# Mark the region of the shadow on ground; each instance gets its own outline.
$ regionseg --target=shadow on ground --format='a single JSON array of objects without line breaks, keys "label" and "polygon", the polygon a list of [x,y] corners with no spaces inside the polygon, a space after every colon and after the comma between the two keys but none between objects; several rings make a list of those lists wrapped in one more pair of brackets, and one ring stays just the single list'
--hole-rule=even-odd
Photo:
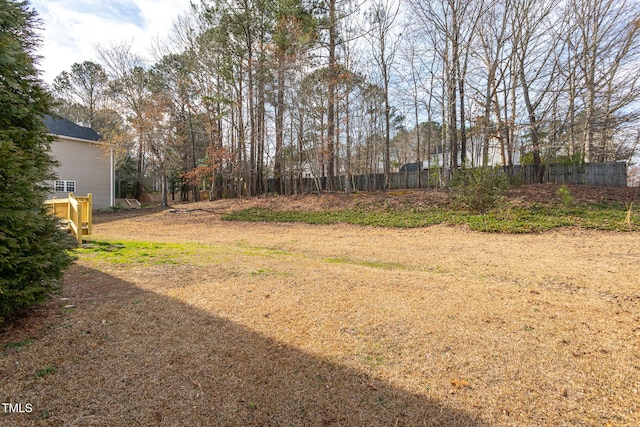
[{"label": "shadow on ground", "polygon": [[[0,415],[1,425],[256,426],[473,426],[478,427],[487,425],[469,414],[446,407],[440,402],[410,393],[351,369],[278,342],[210,313],[191,307],[173,299],[137,288],[132,284],[89,268],[74,266],[65,278],[64,303],[53,301],[47,327],[35,342],[17,352],[0,353],[0,376],[4,390],[0,398],[33,404],[33,413]],[[40,378],[33,372],[44,365],[54,366],[56,370]],[[74,305],[73,311],[64,309],[62,304]]]},{"label": "shadow on ground", "polygon": [[96,224],[108,223],[121,220],[142,217],[155,214],[163,211],[165,209],[158,207],[146,207],[144,208],[124,210],[115,212],[101,211],[95,211],[93,214],[93,223]]}]

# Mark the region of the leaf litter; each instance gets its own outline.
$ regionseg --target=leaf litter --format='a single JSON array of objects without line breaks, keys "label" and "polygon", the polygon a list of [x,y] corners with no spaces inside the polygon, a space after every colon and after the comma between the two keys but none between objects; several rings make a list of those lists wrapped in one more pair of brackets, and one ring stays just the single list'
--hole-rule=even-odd
[{"label": "leaf litter", "polygon": [[[131,240],[195,245],[180,253],[180,264],[116,263],[83,255],[66,275],[62,296],[32,310],[29,315],[2,325],[0,344],[32,340],[18,352],[5,350],[0,357],[0,398],[7,402],[32,403],[34,412],[3,415],[2,425],[408,425],[498,426],[521,425],[640,425],[640,307],[638,234],[567,230],[530,235],[486,235],[447,225],[407,231],[342,225],[312,226],[301,224],[239,224],[219,221],[220,214],[256,200],[211,202],[177,207],[193,210],[183,215],[157,210],[96,215],[94,240],[120,242]],[[45,366],[57,368],[39,379],[35,374]]]}]

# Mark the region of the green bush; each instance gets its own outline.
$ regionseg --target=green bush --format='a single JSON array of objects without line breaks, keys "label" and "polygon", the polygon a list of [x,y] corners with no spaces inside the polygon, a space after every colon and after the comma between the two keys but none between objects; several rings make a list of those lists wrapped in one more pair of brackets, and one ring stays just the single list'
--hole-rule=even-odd
[{"label": "green bush", "polygon": [[0,82],[0,189],[0,320],[18,310],[43,300],[56,288],[63,270],[72,260],[66,249],[71,248],[72,240],[57,227],[57,221],[44,211],[43,202],[49,192],[44,181],[53,178],[51,171],[54,163],[48,153],[50,141],[42,117],[50,111],[51,99],[38,81],[32,58],[36,38],[33,32],[34,13],[30,11],[27,2],[11,2],[0,0]]},{"label": "green bush", "polygon": [[485,212],[496,206],[498,202],[502,199],[509,187],[509,179],[501,170],[490,168],[468,168],[457,171],[454,175],[450,183],[450,189],[452,190],[455,202],[475,212]]},{"label": "green bush", "polygon": [[556,192],[556,195],[560,200],[563,205],[569,205],[573,201],[573,197],[570,191],[566,185],[561,185]]}]

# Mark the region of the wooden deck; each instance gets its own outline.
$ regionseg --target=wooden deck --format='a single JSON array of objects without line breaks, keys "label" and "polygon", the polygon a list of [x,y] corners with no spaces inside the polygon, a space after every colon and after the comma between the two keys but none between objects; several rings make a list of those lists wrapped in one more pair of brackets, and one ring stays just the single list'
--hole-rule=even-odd
[{"label": "wooden deck", "polygon": [[91,235],[92,231],[92,194],[90,193],[86,196],[75,196],[73,193],[69,193],[68,197],[61,199],[55,198],[45,201],[45,204],[52,214],[66,222],[71,233],[77,238],[78,244],[82,244],[82,236],[87,235]]}]

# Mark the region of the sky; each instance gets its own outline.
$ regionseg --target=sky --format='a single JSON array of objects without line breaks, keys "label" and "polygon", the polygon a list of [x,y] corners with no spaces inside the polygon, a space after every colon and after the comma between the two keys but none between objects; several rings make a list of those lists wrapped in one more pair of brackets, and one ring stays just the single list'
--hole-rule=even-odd
[{"label": "sky", "polygon": [[147,57],[154,39],[166,37],[175,19],[189,9],[190,0],[30,0],[30,6],[37,11],[43,27],[40,32],[42,39],[40,48],[37,53],[41,58],[38,64],[42,79],[47,83],[52,84],[54,78],[63,71],[69,71],[73,63],[89,60],[97,62],[96,43],[106,46],[123,41],[131,41],[135,52]]}]

